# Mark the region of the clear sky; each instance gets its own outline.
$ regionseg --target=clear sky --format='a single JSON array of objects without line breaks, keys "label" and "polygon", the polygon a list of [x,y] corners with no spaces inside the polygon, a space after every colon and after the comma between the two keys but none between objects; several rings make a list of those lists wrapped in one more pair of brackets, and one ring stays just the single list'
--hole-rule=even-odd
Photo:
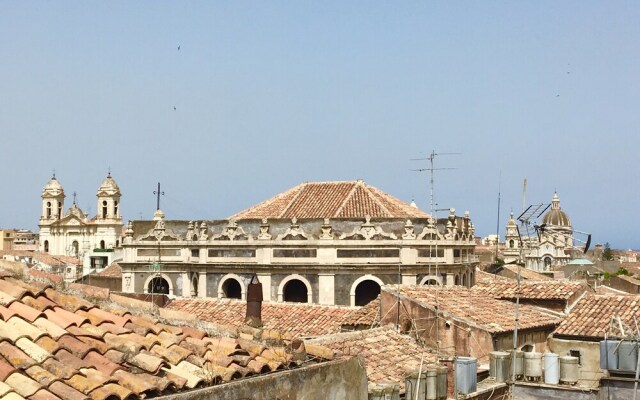
[{"label": "clear sky", "polygon": [[436,168],[455,168],[435,172],[435,194],[438,207],[469,211],[480,236],[496,232],[499,187],[501,236],[510,210],[518,214],[522,207],[523,178],[527,179],[526,203],[550,202],[555,189],[575,229],[592,233],[594,242],[610,242],[614,248],[640,248],[637,238],[640,104],[640,1],[426,2],[303,1],[129,2],[1,1],[0,8],[0,148],[2,156],[0,227],[37,229],[42,189],[54,170],[67,194],[67,209],[76,190],[80,207],[95,215],[96,190],[109,169],[123,191],[122,210],[125,220],[151,217],[155,208],[154,191],[159,180],[165,193],[161,206],[169,219],[221,219],[304,181],[362,180],[429,211],[429,174],[410,170],[429,167],[426,161],[411,161],[430,152],[462,154],[436,156]]}]

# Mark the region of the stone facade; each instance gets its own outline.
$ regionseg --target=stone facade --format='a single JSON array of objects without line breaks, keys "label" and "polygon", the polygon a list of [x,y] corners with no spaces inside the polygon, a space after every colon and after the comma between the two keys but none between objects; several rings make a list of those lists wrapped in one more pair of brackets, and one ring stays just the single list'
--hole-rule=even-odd
[{"label": "stone facade", "polygon": [[[452,209],[449,217],[437,221],[417,209],[411,219],[398,216],[374,217],[367,215],[344,218],[319,214],[322,218],[250,218],[253,214],[239,213],[239,219],[208,221],[166,221],[162,212],[158,212],[154,221],[134,221],[129,223],[124,240],[123,281],[123,290],[130,292],[161,291],[171,295],[187,297],[230,297],[245,298],[248,279],[255,273],[263,286],[263,296],[266,301],[294,301],[333,305],[362,305],[376,297],[381,285],[398,283],[415,284],[442,284],[451,285],[472,282],[477,259],[474,253],[474,230],[468,214],[460,218]],[[301,214],[314,215],[307,207]],[[353,183],[357,190],[360,183]]]},{"label": "stone facade", "polygon": [[64,213],[64,202],[66,197],[63,187],[54,175],[43,189],[42,196],[42,210],[39,225],[39,250],[54,256],[71,256],[83,259],[83,265],[84,273],[102,269],[114,261],[120,242],[123,225],[120,213],[120,203],[121,192],[116,182],[109,174],[102,183],[97,192],[97,215],[91,218],[79,208],[75,201],[68,210]]}]

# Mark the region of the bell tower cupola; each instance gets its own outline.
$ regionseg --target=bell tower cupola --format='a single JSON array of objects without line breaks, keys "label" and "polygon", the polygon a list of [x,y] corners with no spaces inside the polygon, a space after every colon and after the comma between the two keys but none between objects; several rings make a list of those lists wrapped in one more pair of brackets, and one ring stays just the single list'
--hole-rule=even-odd
[{"label": "bell tower cupola", "polygon": [[57,179],[54,172],[52,177],[48,182],[43,189],[41,197],[42,197],[42,211],[40,220],[41,224],[46,224],[58,220],[63,217],[65,193],[62,186]]},{"label": "bell tower cupola", "polygon": [[121,193],[118,185],[109,172],[109,173],[100,186],[97,192],[97,211],[96,220],[100,221],[121,222],[120,207],[120,203]]}]

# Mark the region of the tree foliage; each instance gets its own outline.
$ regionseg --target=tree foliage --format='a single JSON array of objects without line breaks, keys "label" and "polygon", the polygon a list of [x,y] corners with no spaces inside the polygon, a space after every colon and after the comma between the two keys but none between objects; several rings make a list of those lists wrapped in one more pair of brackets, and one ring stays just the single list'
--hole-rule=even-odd
[{"label": "tree foliage", "polygon": [[605,244],[602,256],[603,256],[603,260],[609,261],[613,260],[613,252],[611,248],[609,242],[605,243]]}]

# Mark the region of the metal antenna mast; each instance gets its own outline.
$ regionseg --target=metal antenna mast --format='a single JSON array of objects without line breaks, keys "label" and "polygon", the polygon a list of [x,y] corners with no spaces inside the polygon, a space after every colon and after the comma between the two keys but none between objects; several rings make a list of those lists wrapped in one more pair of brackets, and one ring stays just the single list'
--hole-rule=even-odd
[{"label": "metal antenna mast", "polygon": [[157,184],[157,191],[154,191],[153,194],[157,196],[157,206],[156,210],[160,210],[160,196],[165,194],[164,192],[160,190],[161,186],[159,181]]},{"label": "metal antenna mast", "polygon": [[[441,170],[451,170],[457,168],[435,168],[434,163],[435,157],[441,155],[459,155],[462,153],[437,153],[433,149],[431,153],[427,158],[413,159],[414,160],[429,160],[429,168],[416,169],[412,170],[418,172],[429,171],[430,175],[430,214],[434,221],[436,236],[438,233],[438,223],[435,213],[438,210],[434,207],[438,205],[435,201],[434,186],[434,171]],[[440,347],[439,334],[439,310],[438,281],[436,280],[435,310],[436,312],[436,354],[439,358]],[[435,241],[435,269],[436,279],[438,276],[438,240]],[[430,252],[430,256],[432,256],[431,251]]]}]

